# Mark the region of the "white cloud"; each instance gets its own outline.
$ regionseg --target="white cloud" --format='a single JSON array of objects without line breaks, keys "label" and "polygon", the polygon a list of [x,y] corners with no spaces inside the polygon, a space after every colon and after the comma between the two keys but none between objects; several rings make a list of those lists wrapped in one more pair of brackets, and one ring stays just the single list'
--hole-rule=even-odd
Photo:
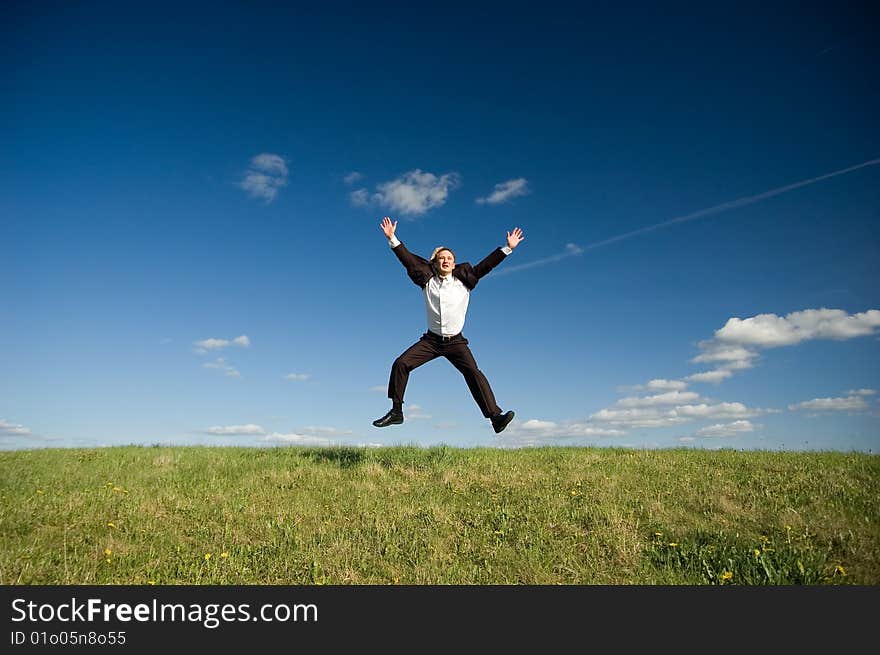
[{"label": "white cloud", "polygon": [[843,392],[848,396],[866,396],[873,395],[877,393],[877,391],[873,389],[853,389],[855,390],[850,390]]},{"label": "white cloud", "polygon": [[343,180],[346,185],[350,185],[362,179],[363,175],[357,171],[353,171],[344,176]]},{"label": "white cloud", "polygon": [[0,436],[27,436],[31,435],[31,430],[28,428],[20,424],[13,424],[4,419],[0,419]]},{"label": "white cloud", "polygon": [[261,426],[253,424],[248,424],[244,425],[213,426],[204,431],[208,434],[217,435],[261,435],[265,434],[265,430]]},{"label": "white cloud", "polygon": [[223,358],[218,358],[212,362],[206,362],[203,366],[204,368],[217,369],[224,371],[225,375],[231,377],[240,377],[240,372],[232,366]]},{"label": "white cloud", "polygon": [[[293,445],[314,446],[329,446],[344,443],[338,438],[353,435],[354,431],[341,429],[331,426],[322,426],[305,426],[290,432],[273,432],[264,437],[262,441]],[[364,446],[369,446],[374,444],[360,444]]]},{"label": "white cloud", "polygon": [[425,413],[424,409],[419,404],[410,404],[403,409],[407,420],[421,420],[432,419],[431,415]]},{"label": "white cloud", "polygon": [[732,370],[728,369],[714,369],[716,370],[707,371],[687,376],[685,379],[689,381],[698,382],[718,383],[732,376]]},{"label": "white cloud", "polygon": [[852,315],[838,309],[821,308],[794,312],[782,317],[772,314],[760,314],[746,319],[730,318],[725,325],[714,333],[717,341],[767,348],[795,344],[806,340],[817,339],[833,339],[840,340],[873,334],[880,326],[880,310],[872,310]]},{"label": "white cloud", "polygon": [[528,184],[526,178],[516,178],[495,185],[492,193],[486,197],[480,197],[475,200],[479,204],[498,204],[506,202],[513,198],[525,195],[529,193]]},{"label": "white cloud", "polygon": [[823,398],[818,398],[794,404],[789,405],[788,408],[793,411],[803,410],[822,411],[862,411],[868,409],[868,405],[862,395],[853,395],[846,397],[841,397],[833,398],[829,397]]},{"label": "white cloud", "polygon": [[302,431],[309,433],[316,433],[324,435],[340,436],[351,435],[355,433],[350,430],[345,430],[330,426],[303,426]]},{"label": "white cloud", "polygon": [[295,433],[283,433],[273,432],[262,439],[267,442],[283,443],[296,445],[315,446],[329,446],[334,444],[329,438],[312,435]]},{"label": "white cloud", "polygon": [[220,350],[232,345],[248,348],[250,344],[249,338],[245,335],[241,335],[231,340],[211,338],[193,342],[196,347],[196,353],[203,354],[212,350]]},{"label": "white cloud", "polygon": [[873,309],[850,315],[842,310],[821,308],[789,313],[783,317],[770,313],[760,314],[744,319],[733,317],[727,320],[724,326],[714,332],[713,338],[699,343],[701,354],[691,359],[691,363],[709,363],[717,365],[715,369],[687,376],[686,380],[697,382],[710,382],[717,383],[732,376],[733,372],[753,367],[759,355],[758,350],[798,344],[807,340],[820,339],[841,340],[874,334],[880,326],[880,310]]},{"label": "white cloud", "polygon": [[694,392],[680,391],[677,390],[659,394],[643,397],[630,397],[621,399],[617,401],[616,405],[622,407],[647,407],[661,405],[676,405],[698,400],[700,396]]},{"label": "white cloud", "polygon": [[560,423],[552,421],[537,419],[530,419],[522,423],[512,422],[501,436],[505,445],[527,446],[540,445],[549,442],[567,439],[609,437],[621,436],[626,433],[621,430],[604,426],[593,425],[587,422],[573,422]]},{"label": "white cloud", "polygon": [[625,429],[634,428],[655,428],[672,426],[698,419],[737,419],[751,417],[765,412],[766,410],[748,408],[740,402],[722,402],[713,404],[705,403],[680,405],[667,409],[657,406],[620,409],[611,408],[598,411],[590,416],[591,420]]},{"label": "white cloud", "polygon": [[253,197],[264,199],[267,204],[274,200],[280,188],[286,186],[289,172],[286,162],[283,157],[272,153],[262,153],[251,158],[250,166],[239,185]]},{"label": "white cloud", "polygon": [[656,379],[652,379],[644,386],[649,390],[683,390],[687,387],[686,383],[678,380]]},{"label": "white cloud", "polygon": [[291,373],[284,376],[286,380],[304,381],[310,379],[310,375],[306,373]]},{"label": "white cloud", "polygon": [[698,405],[688,405],[677,407],[674,409],[679,415],[687,417],[716,419],[717,418],[743,418],[755,416],[764,412],[764,410],[758,409],[752,409],[739,402],[721,402],[714,404],[702,403]]},{"label": "white cloud", "polygon": [[536,431],[552,431],[558,428],[557,422],[534,419],[530,419],[523,423],[521,427],[523,430]]},{"label": "white cloud", "polygon": [[727,437],[739,434],[751,432],[755,431],[755,427],[749,420],[738,420],[730,423],[722,424],[716,424],[702,428],[696,431],[695,436],[700,437]]},{"label": "white cloud", "polygon": [[724,344],[712,341],[705,341],[700,343],[700,348],[704,350],[704,353],[690,360],[695,363],[715,363],[719,362],[723,363],[725,368],[746,368],[751,367],[751,360],[759,355],[757,353],[739,345]]},{"label": "white cloud", "polygon": [[370,199],[368,190],[364,188],[360,188],[350,193],[349,195],[352,206],[359,207],[368,206]]},{"label": "white cloud", "polygon": [[414,169],[393,180],[377,185],[377,191],[370,196],[366,189],[358,189],[350,194],[352,204],[362,206],[372,201],[389,210],[405,216],[417,216],[445,204],[450,190],[457,188],[461,178],[455,171],[440,176],[418,169]]},{"label": "white cloud", "polygon": [[618,387],[617,392],[640,391],[670,391],[677,390],[681,391],[687,388],[688,384],[680,380],[671,380],[658,378],[650,380],[647,384],[642,384]]}]

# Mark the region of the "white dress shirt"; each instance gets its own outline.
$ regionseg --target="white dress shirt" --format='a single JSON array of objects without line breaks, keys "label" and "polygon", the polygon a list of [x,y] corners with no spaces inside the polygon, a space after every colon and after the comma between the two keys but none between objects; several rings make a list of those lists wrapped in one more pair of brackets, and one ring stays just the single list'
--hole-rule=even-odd
[{"label": "white dress shirt", "polygon": [[[427,323],[429,331],[441,336],[452,336],[461,332],[464,326],[469,300],[469,291],[465,285],[451,274],[444,276],[434,275],[430,278],[423,289],[425,301]],[[393,234],[388,240],[391,249],[402,243]],[[501,248],[507,256],[513,251],[506,245]]]}]

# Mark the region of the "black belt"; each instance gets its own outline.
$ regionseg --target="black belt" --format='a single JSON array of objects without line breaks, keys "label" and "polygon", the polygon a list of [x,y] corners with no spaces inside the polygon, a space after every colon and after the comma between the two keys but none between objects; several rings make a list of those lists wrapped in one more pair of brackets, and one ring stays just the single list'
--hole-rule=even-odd
[{"label": "black belt", "polygon": [[461,333],[449,336],[442,336],[435,333],[429,330],[426,335],[432,338],[437,341],[444,342],[448,342],[459,339],[461,337]]}]

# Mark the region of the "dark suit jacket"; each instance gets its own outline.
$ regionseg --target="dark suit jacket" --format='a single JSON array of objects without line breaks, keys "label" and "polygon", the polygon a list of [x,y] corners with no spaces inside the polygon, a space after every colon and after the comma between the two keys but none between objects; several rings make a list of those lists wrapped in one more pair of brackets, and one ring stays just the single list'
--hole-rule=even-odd
[{"label": "dark suit jacket", "polygon": [[[479,280],[487,274],[501,262],[507,256],[499,246],[474,267],[468,262],[456,264],[453,270],[452,275],[463,283],[468,290],[473,290]],[[395,254],[404,266],[410,279],[419,287],[423,289],[434,273],[431,262],[411,252],[401,243],[392,249]]]}]

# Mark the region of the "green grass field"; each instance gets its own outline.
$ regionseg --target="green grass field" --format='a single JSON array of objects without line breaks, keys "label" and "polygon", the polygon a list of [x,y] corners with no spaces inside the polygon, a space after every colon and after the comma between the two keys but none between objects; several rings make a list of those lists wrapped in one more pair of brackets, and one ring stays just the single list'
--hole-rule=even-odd
[{"label": "green grass field", "polygon": [[0,452],[0,585],[87,584],[453,584],[773,585],[880,584],[880,456],[861,453],[547,448],[514,450],[399,447],[377,448],[277,448],[129,447],[79,450],[57,449]]}]

